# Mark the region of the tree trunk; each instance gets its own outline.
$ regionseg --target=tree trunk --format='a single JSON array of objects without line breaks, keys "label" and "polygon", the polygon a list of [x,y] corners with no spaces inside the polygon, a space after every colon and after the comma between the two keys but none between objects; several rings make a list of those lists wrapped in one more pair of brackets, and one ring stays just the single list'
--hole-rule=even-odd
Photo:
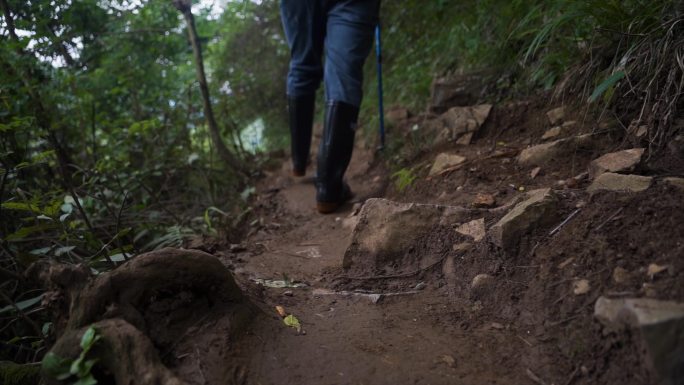
[{"label": "tree trunk", "polygon": [[182,14],[186,22],[190,42],[193,50],[197,77],[200,87],[204,110],[212,141],[217,150],[219,156],[225,163],[235,171],[242,174],[246,174],[246,169],[242,163],[231,153],[221,138],[220,131],[213,112],[204,67],[201,46],[198,38],[193,15],[191,9],[191,2],[188,0],[173,0],[173,4]]}]

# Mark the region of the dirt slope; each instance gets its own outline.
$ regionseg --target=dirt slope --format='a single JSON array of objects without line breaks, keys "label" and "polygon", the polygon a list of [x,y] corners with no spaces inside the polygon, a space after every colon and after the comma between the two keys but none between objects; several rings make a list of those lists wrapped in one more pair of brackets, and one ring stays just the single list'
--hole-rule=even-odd
[{"label": "dirt slope", "polygon": [[[629,330],[606,330],[594,317],[594,304],[599,296],[642,297],[683,301],[684,192],[658,177],[647,191],[635,193],[609,192],[587,194],[588,178],[573,178],[586,170],[594,158],[621,148],[620,133],[576,114],[578,121],[559,138],[599,131],[590,149],[576,148],[561,160],[543,164],[537,176],[531,176],[532,166],[521,166],[515,159],[522,149],[537,143],[549,125],[545,113],[550,107],[542,103],[519,103],[496,108],[470,145],[447,143],[434,148],[411,142],[410,132],[431,119],[422,115],[399,123],[393,135],[403,135],[404,147],[414,146],[410,166],[419,178],[408,188],[398,192],[374,152],[359,144],[347,176],[360,202],[369,197],[386,197],[395,201],[444,204],[471,208],[478,193],[493,194],[495,208],[482,213],[488,230],[509,211],[496,209],[536,188],[552,187],[559,201],[554,222],[532,228],[513,247],[502,249],[485,240],[464,248],[452,247],[469,240],[449,230],[414,246],[418,257],[439,251],[444,258],[412,274],[393,277],[350,277],[341,266],[359,210],[351,203],[336,215],[322,216],[314,212],[314,188],[311,177],[296,180],[288,176],[288,162],[259,182],[254,206],[258,217],[243,244],[216,252],[265,314],[255,319],[244,337],[234,341],[223,338],[220,317],[193,328],[174,351],[176,370],[188,383],[304,384],[653,384],[657,382],[639,335]],[[426,174],[436,155],[444,151],[466,156],[468,165],[430,178]],[[280,306],[300,320],[303,332],[286,327],[274,308]],[[259,286],[266,280],[283,280],[303,286],[279,288]],[[483,273],[491,278],[483,288],[473,289],[472,280]],[[645,161],[633,172],[647,175],[659,172]],[[661,272],[648,276],[648,265],[665,266]],[[684,164],[674,159],[668,175]],[[578,281],[588,282],[586,290],[577,291]]]}]

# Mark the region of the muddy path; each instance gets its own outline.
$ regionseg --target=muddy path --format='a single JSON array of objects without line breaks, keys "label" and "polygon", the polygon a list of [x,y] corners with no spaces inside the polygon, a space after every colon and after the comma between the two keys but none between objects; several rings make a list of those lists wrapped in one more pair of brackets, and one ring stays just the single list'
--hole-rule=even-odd
[{"label": "muddy path", "polygon": [[[226,337],[228,313],[212,312],[197,319],[174,348],[168,364],[188,383],[203,384],[655,384],[663,366],[648,358],[648,348],[638,329],[609,327],[596,320],[595,305],[600,298],[617,301],[629,297],[674,301],[684,301],[684,225],[684,190],[659,175],[677,173],[684,161],[674,159],[674,169],[662,170],[660,157],[627,171],[653,177],[647,190],[590,193],[592,160],[621,148],[612,135],[591,136],[592,146],[576,145],[583,134],[599,131],[596,124],[583,121],[565,125],[559,143],[570,148],[560,153],[564,160],[523,165],[519,155],[527,148],[550,140],[540,139],[548,129],[547,104],[514,104],[494,110],[470,144],[447,143],[424,150],[414,150],[410,166],[417,178],[408,188],[400,190],[392,182],[381,157],[362,143],[358,143],[347,178],[357,198],[336,214],[323,216],[315,213],[313,178],[290,178],[287,159],[258,182],[253,206],[256,216],[242,244],[220,247],[213,252],[233,273],[238,284],[261,310],[238,339]],[[447,226],[435,225],[410,241],[400,255],[381,264],[356,256],[351,268],[343,269],[344,257],[384,213],[374,214],[368,206],[383,204],[397,211],[402,202],[428,204],[408,210],[456,210],[460,218]],[[514,243],[496,237],[497,225],[540,191],[553,202],[552,215],[543,221],[540,217],[515,236]],[[440,153],[458,154],[467,160],[463,166],[428,175]],[[403,120],[395,135],[404,135],[408,147],[414,127],[431,123],[423,116]],[[301,322],[302,332],[286,326],[275,310],[278,305]],[[463,225],[482,226],[482,234],[462,229]],[[409,219],[406,228],[420,228]]]}]

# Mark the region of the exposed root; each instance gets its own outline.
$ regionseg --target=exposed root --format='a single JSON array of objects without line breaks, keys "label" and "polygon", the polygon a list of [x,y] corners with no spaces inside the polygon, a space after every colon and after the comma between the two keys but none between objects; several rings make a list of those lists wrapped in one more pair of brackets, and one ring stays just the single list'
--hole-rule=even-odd
[{"label": "exposed root", "polygon": [[100,361],[98,368],[114,377],[116,384],[183,384],[162,363],[155,347],[168,350],[173,348],[173,341],[195,322],[196,310],[200,308],[221,310],[221,314],[227,314],[231,321],[231,334],[254,314],[254,308],[242,294],[229,271],[213,256],[199,251],[164,249],[139,256],[115,270],[95,277],[86,268],[51,264],[34,265],[29,276],[48,284],[52,291],[49,296],[56,305],[51,307],[58,321],[56,331],[59,338],[51,351],[61,356],[74,359],[79,353],[78,337],[92,324],[103,337],[102,347],[94,351]]}]

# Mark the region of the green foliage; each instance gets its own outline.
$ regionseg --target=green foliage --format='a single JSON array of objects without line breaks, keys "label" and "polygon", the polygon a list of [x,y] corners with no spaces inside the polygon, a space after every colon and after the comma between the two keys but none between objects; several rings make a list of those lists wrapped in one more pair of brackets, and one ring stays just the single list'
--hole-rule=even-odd
[{"label": "green foliage", "polygon": [[91,325],[84,333],[80,341],[81,353],[76,359],[70,360],[59,356],[51,352],[46,355],[42,362],[43,371],[51,378],[60,381],[66,381],[73,385],[94,385],[98,383],[93,375],[92,370],[94,366],[99,360],[96,358],[88,358],[89,353],[101,337]]},{"label": "green foliage", "polygon": [[9,362],[0,362],[0,382],[4,385],[31,385],[38,384],[40,380],[40,367],[35,365],[20,365]]},{"label": "green foliage", "polygon": [[409,168],[403,168],[390,175],[393,180],[397,191],[401,192],[412,185],[417,178],[417,175],[415,174],[413,169]]}]

